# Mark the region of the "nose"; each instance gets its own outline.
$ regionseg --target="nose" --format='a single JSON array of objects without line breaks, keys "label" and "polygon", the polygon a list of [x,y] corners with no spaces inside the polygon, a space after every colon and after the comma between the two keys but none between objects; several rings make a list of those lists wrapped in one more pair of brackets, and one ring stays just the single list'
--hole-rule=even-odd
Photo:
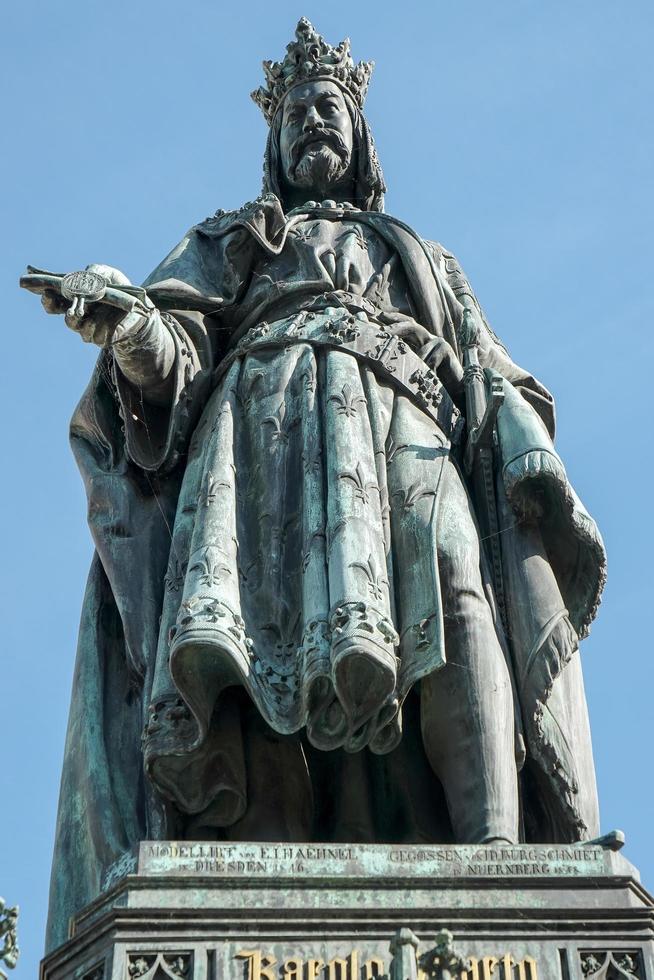
[{"label": "nose", "polygon": [[324,123],[315,106],[310,106],[307,111],[305,116],[303,128],[306,131],[324,127]]}]

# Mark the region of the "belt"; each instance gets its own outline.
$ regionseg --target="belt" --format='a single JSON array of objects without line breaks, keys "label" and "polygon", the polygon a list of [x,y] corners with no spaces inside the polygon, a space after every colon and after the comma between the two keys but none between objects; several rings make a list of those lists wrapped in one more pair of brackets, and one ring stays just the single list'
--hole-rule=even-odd
[{"label": "belt", "polygon": [[[348,352],[407,395],[430,417],[437,423],[447,438],[454,444],[460,440],[463,426],[462,416],[437,376],[404,340],[395,336],[384,328],[368,320],[367,313],[361,302],[357,313],[352,313],[346,306],[332,307],[323,305],[330,298],[329,294],[313,304],[319,307],[318,311],[305,309],[271,323],[263,322],[250,329],[234,348],[226,354],[216,369],[213,377],[217,383],[235,360],[260,349],[289,347],[299,343],[328,347]],[[341,300],[342,294],[333,294],[336,301]]]}]

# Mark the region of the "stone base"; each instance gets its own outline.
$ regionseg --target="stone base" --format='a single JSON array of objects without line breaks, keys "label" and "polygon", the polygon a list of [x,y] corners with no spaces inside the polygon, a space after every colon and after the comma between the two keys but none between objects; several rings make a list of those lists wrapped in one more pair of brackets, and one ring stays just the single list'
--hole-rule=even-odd
[{"label": "stone base", "polygon": [[[71,922],[71,939],[43,960],[40,980],[159,980],[182,977],[186,980],[368,980],[389,973],[397,980],[416,974],[399,955],[392,964],[388,942],[401,928],[413,930],[420,939],[420,955],[432,949],[438,930],[449,929],[455,938],[448,975],[444,957],[419,960],[429,976],[470,980],[654,980],[654,899],[640,886],[638,872],[621,854],[598,845],[447,846],[235,844],[188,842],[144,842],[128,873]],[[131,867],[127,855],[120,872]]]}]

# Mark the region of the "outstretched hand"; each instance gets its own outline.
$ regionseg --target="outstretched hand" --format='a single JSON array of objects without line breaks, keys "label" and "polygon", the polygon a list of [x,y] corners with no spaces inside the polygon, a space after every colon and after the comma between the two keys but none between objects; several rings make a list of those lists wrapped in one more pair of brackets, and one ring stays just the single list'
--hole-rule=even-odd
[{"label": "outstretched hand", "polygon": [[[80,318],[72,316],[69,313],[71,302],[58,292],[47,288],[42,294],[41,303],[48,314],[63,314],[68,327],[80,336],[85,342],[104,347],[111,343],[115,330],[125,316],[125,312],[100,301],[89,304],[89,312]],[[99,274],[111,285],[117,287],[131,285],[130,280],[119,270],[111,266],[93,263],[86,267],[87,271]]]}]

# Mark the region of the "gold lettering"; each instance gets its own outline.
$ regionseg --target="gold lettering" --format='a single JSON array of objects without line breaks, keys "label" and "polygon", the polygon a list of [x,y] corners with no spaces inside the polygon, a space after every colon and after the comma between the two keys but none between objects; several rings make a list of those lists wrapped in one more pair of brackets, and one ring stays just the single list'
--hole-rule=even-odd
[{"label": "gold lettering", "polygon": [[[320,980],[321,973],[324,980],[378,980],[385,975],[384,959],[373,955],[361,963],[360,950],[352,949],[347,958],[335,957],[327,962],[314,957],[304,962],[302,958],[294,956],[287,958],[278,968],[276,957],[257,950],[239,950],[234,957],[243,960],[247,963],[246,980],[279,980],[302,980]],[[532,956],[526,956],[519,961],[506,951],[500,958],[488,955],[481,958],[469,957],[469,969],[460,971],[457,980],[538,980],[537,962]],[[418,980],[428,980],[425,972],[418,967]]]},{"label": "gold lettering", "polygon": [[[491,975],[500,961],[497,958],[492,956],[486,956],[481,959],[482,969],[482,974],[483,980],[491,980]],[[523,978],[519,979],[523,980]]]},{"label": "gold lettering", "polygon": [[470,965],[470,970],[461,976],[469,976],[470,980],[479,980],[479,960],[473,957],[469,957]]},{"label": "gold lettering", "polygon": [[272,968],[276,965],[277,961],[275,957],[262,954],[261,950],[243,950],[236,953],[235,957],[247,960],[248,976],[247,980],[277,980]]},{"label": "gold lettering", "polygon": [[345,959],[336,957],[328,962],[326,966],[327,972],[327,980],[348,980],[348,963]]},{"label": "gold lettering", "polygon": [[530,956],[526,956],[523,960],[517,963],[518,975],[518,980],[537,980],[537,965],[535,959]]},{"label": "gold lettering", "polygon": [[306,980],[316,980],[320,972],[324,966],[324,963],[322,959],[310,959],[307,961]]},{"label": "gold lettering", "polygon": [[302,960],[300,959],[290,958],[284,961],[282,969],[283,969],[283,980],[302,980]]},{"label": "gold lettering", "polygon": [[503,971],[503,980],[513,980],[513,967],[515,962],[511,954],[507,952],[504,955],[501,960]]},{"label": "gold lettering", "polygon": [[376,977],[381,977],[384,972],[384,963],[379,957],[371,957],[363,963],[364,976],[364,980],[375,980]]}]

